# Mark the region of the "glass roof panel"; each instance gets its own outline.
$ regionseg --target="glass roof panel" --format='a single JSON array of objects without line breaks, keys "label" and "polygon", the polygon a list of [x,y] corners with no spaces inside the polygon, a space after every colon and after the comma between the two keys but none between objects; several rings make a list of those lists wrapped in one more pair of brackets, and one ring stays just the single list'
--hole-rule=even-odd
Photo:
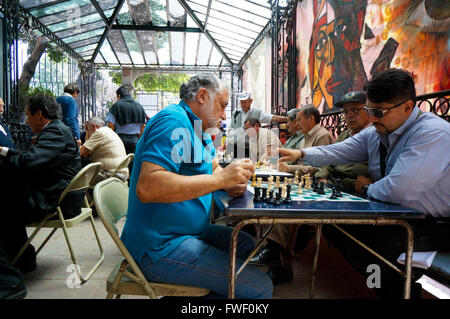
[{"label": "glass roof panel", "polygon": [[[74,30],[74,33],[77,33],[77,29],[81,27],[82,25],[98,21],[100,23],[104,25],[103,21],[100,16],[100,15],[96,13],[97,14],[92,14],[76,19],[63,21],[63,22],[51,25],[47,25],[48,28],[53,32],[55,32],[71,28]],[[112,13],[113,9],[109,10],[108,10],[104,13],[111,11]]]},{"label": "glass roof panel", "polygon": [[195,65],[196,55],[197,44],[199,40],[199,33],[186,33],[186,39],[185,60],[185,65]]},{"label": "glass roof panel", "polygon": [[69,43],[73,42],[78,41],[96,36],[102,35],[104,30],[102,29],[97,29],[95,30],[90,31],[80,34],[79,34],[72,36],[67,37],[62,39],[64,42]]},{"label": "glass roof panel", "polygon": [[97,45],[100,40],[101,36],[96,36],[94,37],[88,38],[84,40],[73,42],[68,45],[72,47],[73,48],[77,48],[88,45],[96,43],[97,43]]},{"label": "glass roof panel", "polygon": [[90,45],[89,45],[81,47],[75,49],[76,52],[79,53],[90,50],[95,50],[95,49],[97,46],[97,44],[92,44]]},{"label": "glass roof panel", "polygon": [[154,32],[152,31],[137,31],[138,37],[140,41],[144,55],[145,60],[147,64],[156,64],[158,63],[155,48],[154,38],[153,36]]},{"label": "glass roof panel", "polygon": [[73,29],[68,29],[56,32],[55,33],[59,38],[63,38],[78,34],[82,34],[82,33],[98,29],[105,31],[104,30],[105,25],[103,23],[95,22],[94,23],[86,24],[79,27],[75,33]]},{"label": "glass roof panel", "polygon": [[132,64],[132,62],[128,53],[128,50],[123,38],[122,33],[118,30],[111,29],[107,37],[110,43],[112,48],[115,52],[119,60],[120,64]]},{"label": "glass roof panel", "polygon": [[102,57],[102,55],[100,54],[98,54],[95,59],[94,62],[95,63],[100,64],[104,64],[106,63]]},{"label": "glass roof panel", "polygon": [[171,40],[172,60],[172,64],[177,65],[181,65],[183,61],[184,45],[184,37],[185,33],[179,32],[172,32],[171,35]]},{"label": "glass roof panel", "polygon": [[169,43],[168,40],[168,32],[154,32],[154,41],[157,52],[159,65],[164,64],[170,65]]},{"label": "glass roof panel", "polygon": [[149,24],[151,23],[150,14],[149,4],[148,0],[134,0],[132,1],[127,1],[124,5],[124,6],[128,6],[129,14],[131,18],[133,24],[141,25],[145,24]]},{"label": "glass roof panel", "polygon": [[235,33],[222,29],[222,28],[210,25],[208,28],[212,35],[214,32],[216,40],[217,39],[221,39],[219,38],[224,37],[228,39],[234,39],[239,41],[248,45],[251,45],[253,41],[251,38],[245,37]]},{"label": "glass roof panel", "polygon": [[136,31],[128,30],[122,30],[122,33],[129,50],[132,59],[134,64],[138,64],[143,65],[145,64],[143,54],[142,56],[141,50],[138,39],[136,35]]},{"label": "glass roof panel", "polygon": [[[61,22],[66,20],[85,16],[90,14],[97,13],[96,9],[89,1],[89,4],[80,6],[73,9],[67,10],[49,15],[45,16],[39,16],[40,21],[45,25],[49,25]],[[114,9],[116,5],[118,0],[106,0],[99,3],[99,4],[103,11],[110,9]]]},{"label": "glass roof panel", "polygon": [[149,7],[151,8],[150,10],[151,20],[154,26],[166,26],[167,24],[167,15],[166,4],[166,0],[148,0]]},{"label": "glass roof panel", "polygon": [[[32,14],[36,17],[53,14],[61,12],[69,11],[76,12],[80,10],[80,6],[83,6],[88,4],[92,5],[91,1],[89,0],[69,0],[71,1],[66,1],[61,3],[57,3],[53,5],[44,7],[39,9],[40,8],[36,9],[35,10],[31,9],[31,14]],[[39,5],[44,4],[42,3],[44,2],[40,1],[36,4]],[[21,0],[20,3],[22,2]]]},{"label": "glass roof panel", "polygon": [[126,1],[122,6],[116,19],[117,22],[121,24],[132,24],[132,21],[127,3]]},{"label": "glass roof panel", "polygon": [[[218,0],[212,2],[219,2],[236,7],[248,12],[262,16],[268,19],[272,18],[271,17],[271,13],[270,8],[268,1],[264,0],[260,1],[257,0],[253,2],[259,2],[261,5],[258,5],[249,1],[235,0]],[[265,6],[265,7],[260,6],[262,5]]]},{"label": "glass roof panel", "polygon": [[194,20],[189,16],[191,15],[187,15],[187,23],[186,27],[190,28],[193,27],[197,28],[198,27]]},{"label": "glass roof panel", "polygon": [[[207,30],[209,25],[219,26],[229,31],[243,35],[253,38],[253,37],[256,38],[258,36],[259,32],[251,30],[249,28],[232,23],[228,22],[225,20],[218,19],[211,17],[208,18]],[[203,20],[205,20],[205,16],[201,14],[197,14],[197,16]]]},{"label": "glass roof panel", "polygon": [[89,51],[83,52],[80,54],[83,58],[88,59],[90,59],[95,50],[91,50]]},{"label": "glass roof panel", "polygon": [[[229,14],[238,18],[242,20],[251,22],[264,26],[270,18],[270,14],[267,18],[256,15],[251,12],[242,10],[236,8],[223,3],[221,3],[217,1],[213,1],[212,3],[211,10],[217,10],[218,13],[227,14]],[[242,1],[243,3],[246,1]]]},{"label": "glass roof panel", "polygon": [[105,62],[109,64],[119,64],[119,63],[114,53],[113,52],[108,40],[106,38],[101,48],[100,47],[100,52],[106,61]]},{"label": "glass roof panel", "polygon": [[208,63],[212,45],[208,38],[203,34],[201,34],[200,39],[200,44],[198,48],[197,65],[207,65]]},{"label": "glass roof panel", "polygon": [[177,0],[168,0],[168,4],[169,14],[168,24],[173,27],[184,27],[186,24],[186,13],[184,9]]},{"label": "glass roof panel", "polygon": [[216,66],[220,65],[220,63],[223,58],[219,51],[214,47],[212,52],[211,57],[209,64],[212,65]]}]

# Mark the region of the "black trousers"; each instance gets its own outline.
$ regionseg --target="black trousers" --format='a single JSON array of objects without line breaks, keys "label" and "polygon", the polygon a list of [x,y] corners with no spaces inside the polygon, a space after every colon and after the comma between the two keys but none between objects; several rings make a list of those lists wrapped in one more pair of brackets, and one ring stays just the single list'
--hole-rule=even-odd
[{"label": "black trousers", "polygon": [[[368,266],[374,264],[380,267],[381,278],[380,288],[374,288],[377,294],[383,298],[402,298],[403,292],[404,281],[402,276],[378,258],[369,252],[333,226],[329,225],[324,225],[323,230],[323,234],[328,243],[336,248],[352,266],[356,270],[367,278],[372,272],[368,270]],[[339,225],[343,229],[401,269],[405,267],[398,264],[396,261],[400,254],[406,252],[406,230],[400,226],[344,225]],[[424,220],[420,221],[412,221],[410,224],[414,232],[414,252],[423,251],[446,250],[450,249],[450,224],[446,223],[442,223],[430,220]],[[413,267],[413,282],[419,279],[423,272],[420,268]]]},{"label": "black trousers", "polygon": [[1,292],[12,286],[23,284],[23,280],[20,270],[10,265],[10,259],[5,247],[4,246],[2,241],[0,241],[0,300],[4,297],[5,292]]}]

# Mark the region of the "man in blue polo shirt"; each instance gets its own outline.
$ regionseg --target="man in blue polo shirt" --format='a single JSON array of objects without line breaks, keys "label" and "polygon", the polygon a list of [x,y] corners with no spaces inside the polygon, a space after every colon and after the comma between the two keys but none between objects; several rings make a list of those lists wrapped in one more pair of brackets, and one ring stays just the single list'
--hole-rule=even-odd
[{"label": "man in blue polo shirt", "polygon": [[[209,289],[212,296],[226,297],[228,290],[230,228],[208,223],[212,197],[211,193],[220,189],[225,189],[233,196],[241,196],[245,190],[247,181],[254,172],[253,164],[248,160],[236,161],[222,169],[214,158],[214,148],[210,135],[205,131],[217,127],[218,120],[226,118],[225,111],[229,99],[228,90],[219,79],[211,75],[196,75],[180,87],[180,103],[169,105],[150,120],[136,147],[134,166],[131,176],[128,213],[122,239],[149,281],[197,286]],[[237,279],[236,298],[272,298],[272,283],[267,275],[254,267],[250,266],[244,269]],[[246,257],[254,247],[253,239],[247,234],[241,233],[238,239],[238,264],[242,264],[241,258]]]}]

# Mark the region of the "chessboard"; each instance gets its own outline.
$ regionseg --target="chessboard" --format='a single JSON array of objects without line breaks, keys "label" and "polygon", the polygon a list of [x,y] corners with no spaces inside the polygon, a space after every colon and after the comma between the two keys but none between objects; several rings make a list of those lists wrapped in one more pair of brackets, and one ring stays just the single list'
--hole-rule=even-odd
[{"label": "chessboard", "polygon": [[297,171],[294,179],[284,178],[283,181],[280,177],[276,177],[276,181],[274,181],[273,177],[269,177],[268,181],[263,183],[263,179],[255,174],[253,175],[253,179],[249,181],[247,188],[254,196],[256,201],[266,201],[271,202],[274,198],[279,202],[306,201],[348,201],[352,202],[356,201],[363,202],[369,202],[369,201],[357,196],[340,191],[340,183],[338,186],[321,184],[314,177],[312,185],[309,174],[303,176],[299,179]]},{"label": "chessboard", "polygon": [[[361,202],[369,202],[369,201],[360,197],[355,196],[341,191],[342,197],[338,197],[334,199],[330,198],[332,194],[332,189],[326,186],[324,188],[324,194],[319,194],[312,189],[308,189],[302,188],[302,192],[300,195],[298,192],[298,185],[292,185],[290,196],[292,201],[339,201],[356,202],[354,201]],[[251,181],[246,188],[253,194],[255,193],[254,187],[251,186]],[[267,183],[263,183],[261,188],[267,188]]]}]

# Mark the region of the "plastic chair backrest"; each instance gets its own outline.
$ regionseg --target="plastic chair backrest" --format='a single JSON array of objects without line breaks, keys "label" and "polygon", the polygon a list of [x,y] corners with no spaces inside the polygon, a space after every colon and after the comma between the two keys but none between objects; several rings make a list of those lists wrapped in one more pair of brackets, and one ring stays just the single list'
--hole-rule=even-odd
[{"label": "plastic chair backrest", "polygon": [[113,176],[115,176],[118,172],[120,170],[126,168],[128,168],[128,166],[130,162],[134,157],[134,153],[131,153],[127,155],[117,167],[113,172]]},{"label": "plastic chair backrest", "polygon": [[80,170],[73,178],[61,194],[59,200],[59,204],[63,200],[67,193],[75,191],[89,188],[90,184],[94,177],[98,174],[101,169],[101,162],[96,162],[87,165]]},{"label": "plastic chair backrest", "polygon": [[128,186],[117,178],[111,177],[97,184],[94,188],[94,202],[98,214],[108,231],[113,228],[117,237],[118,235],[116,225],[119,220],[126,216],[128,205]]},{"label": "plastic chair backrest", "polygon": [[146,280],[144,276],[128,250],[121,240],[116,226],[117,222],[122,218],[126,216],[128,207],[128,186],[123,182],[117,178],[111,177],[97,184],[94,188],[94,201],[97,213],[108,232],[133,271],[136,276],[143,280]]}]

